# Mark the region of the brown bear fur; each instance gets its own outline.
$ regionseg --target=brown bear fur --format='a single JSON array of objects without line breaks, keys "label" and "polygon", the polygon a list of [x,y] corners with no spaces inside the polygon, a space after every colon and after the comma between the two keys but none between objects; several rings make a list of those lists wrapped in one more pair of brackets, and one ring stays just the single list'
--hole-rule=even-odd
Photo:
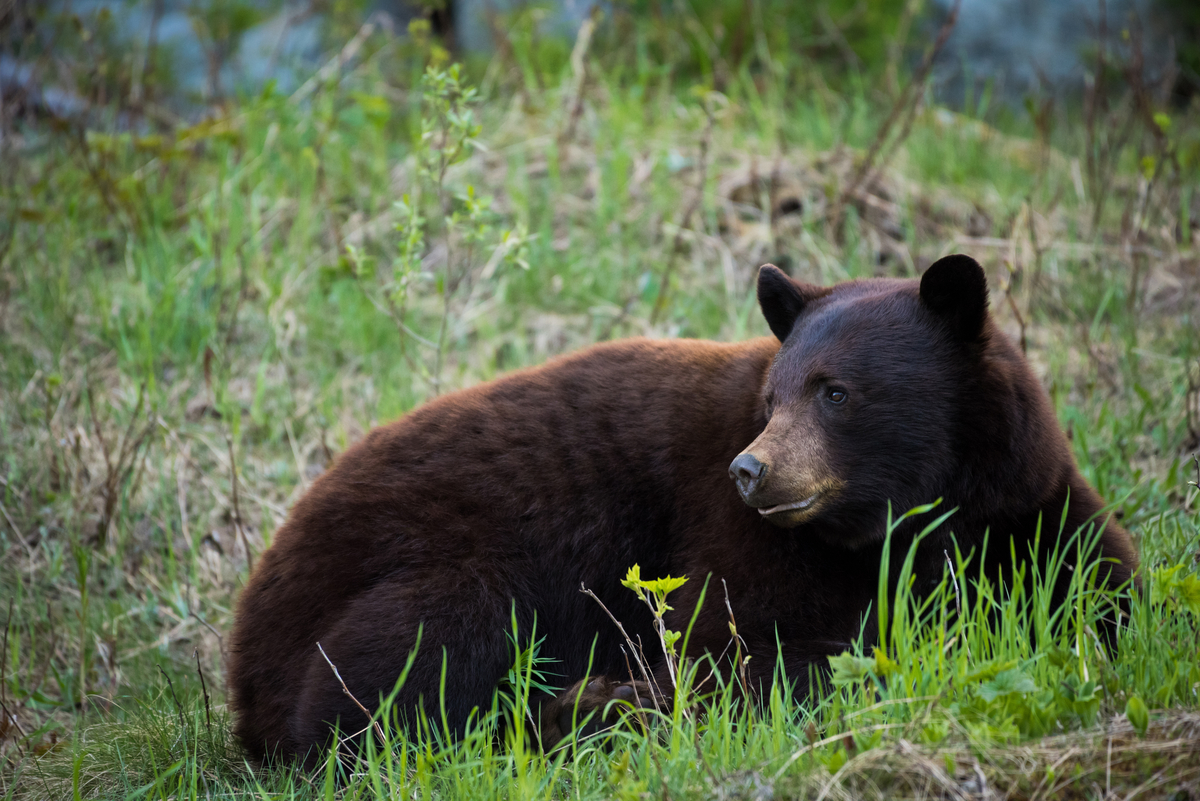
[{"label": "brown bear fur", "polygon": [[[297,504],[241,596],[232,638],[229,685],[240,738],[253,756],[303,756],[328,743],[334,720],[346,733],[367,724],[315,646],[319,641],[357,699],[372,708],[391,691],[421,631],[418,654],[395,705],[405,715],[420,707],[440,723],[439,688],[445,656],[445,724],[460,731],[475,708],[488,709],[497,683],[512,664],[511,614],[524,634],[535,628],[567,691],[543,704],[543,739],[555,740],[569,731],[575,697],[584,711],[647,689],[631,682],[618,633],[599,605],[579,591],[581,584],[594,591],[633,636],[655,643],[649,613],[619,581],[635,562],[644,576],[687,575],[694,579],[672,597],[671,626],[685,629],[706,577],[725,586],[747,647],[752,681],[771,682],[778,658],[790,677],[802,677],[857,638],[876,593],[888,502],[898,512],[938,499],[958,512],[918,552],[918,580],[937,581],[951,530],[964,552],[981,545],[990,526],[988,564],[1003,565],[1011,549],[1027,554],[1041,515],[1043,550],[1058,544],[1056,527],[1066,505],[1066,536],[1091,520],[1105,527],[1099,545],[1110,587],[1129,581],[1138,563],[1129,535],[1109,519],[1095,519],[1104,504],[1079,474],[1043,389],[989,317],[984,273],[971,258],[944,258],[918,280],[874,279],[821,288],[793,281],[769,265],[760,272],[759,301],[775,336],[741,343],[633,340],[604,344],[433,401],[349,448]],[[721,653],[730,640],[724,603],[710,593],[691,635],[690,653]],[[930,519],[927,515],[897,529],[895,553]]]}]

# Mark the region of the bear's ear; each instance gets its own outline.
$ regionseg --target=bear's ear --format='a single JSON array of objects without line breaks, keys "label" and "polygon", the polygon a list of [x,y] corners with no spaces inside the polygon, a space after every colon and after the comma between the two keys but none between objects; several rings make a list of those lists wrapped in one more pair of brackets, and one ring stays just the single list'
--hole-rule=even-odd
[{"label": "bear's ear", "polygon": [[920,289],[920,298],[929,309],[946,320],[957,337],[963,340],[975,340],[981,335],[987,314],[988,302],[988,291],[985,273],[979,263],[969,256],[958,254],[942,258],[929,267],[921,278]]},{"label": "bear's ear", "polygon": [[757,297],[764,316],[771,330],[782,343],[790,333],[797,318],[807,304],[829,291],[823,288],[794,281],[773,264],[764,264],[760,269],[757,285]]}]

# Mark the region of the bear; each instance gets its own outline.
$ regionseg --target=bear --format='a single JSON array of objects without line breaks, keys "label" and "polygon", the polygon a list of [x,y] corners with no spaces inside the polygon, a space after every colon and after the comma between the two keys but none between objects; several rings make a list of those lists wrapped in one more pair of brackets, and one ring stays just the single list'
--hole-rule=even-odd
[{"label": "bear", "polygon": [[[393,703],[401,718],[422,711],[453,733],[491,704],[496,687],[513,663],[512,627],[537,637],[564,691],[535,698],[542,745],[549,749],[580,719],[616,700],[653,703],[650,686],[631,673],[612,614],[636,640],[656,642],[651,614],[620,581],[634,563],[644,576],[693,576],[673,597],[667,625],[686,629],[706,583],[722,589],[735,613],[752,688],[774,680],[777,662],[791,678],[828,670],[828,658],[870,637],[888,517],[936,500],[956,512],[917,547],[917,582],[941,580],[944,548],[987,549],[980,561],[1001,573],[1013,554],[1029,554],[1042,519],[1064,522],[1061,541],[1049,525],[1036,540],[1041,560],[1052,546],[1069,546],[1081,525],[1098,526],[1099,580],[1112,591],[1137,580],[1138,557],[1131,539],[1080,474],[1044,389],[990,315],[985,271],[967,255],[937,260],[919,279],[873,278],[820,287],[792,279],[770,264],[760,268],[756,294],[772,335],[739,343],[637,339],[606,343],[436,399],[371,433],[340,456],[297,503],[240,595],[231,639],[228,683],[238,736],[252,758],[314,760],[337,729],[354,733],[368,724],[359,702],[373,710],[391,692],[415,647],[415,657]],[[731,639],[724,599],[712,592],[696,614],[687,655],[722,654]],[[890,536],[893,558],[932,517],[905,519]],[[653,674],[669,694],[669,677],[659,663]],[[606,609],[579,590],[591,589]]]}]

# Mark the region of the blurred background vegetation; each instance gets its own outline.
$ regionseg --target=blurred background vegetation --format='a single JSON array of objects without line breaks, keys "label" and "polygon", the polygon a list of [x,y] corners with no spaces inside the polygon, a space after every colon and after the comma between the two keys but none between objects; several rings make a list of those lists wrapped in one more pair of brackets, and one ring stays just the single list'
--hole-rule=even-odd
[{"label": "blurred background vegetation", "polygon": [[[535,786],[498,784],[510,762],[490,774],[495,794],[587,796],[817,794],[825,781],[850,782],[901,741],[923,743],[912,781],[952,779],[961,794],[1002,779],[1032,796],[1056,786],[1056,769],[1129,789],[1165,770],[1152,792],[1195,792],[1200,627],[1200,462],[1200,124],[1200,17],[1190,1],[1030,3],[736,0],[642,0],[516,4],[118,0],[0,1],[0,597],[5,617],[0,682],[0,791],[7,797],[311,795],[375,791],[267,777],[242,765],[223,712],[223,642],[239,587],[294,501],[348,444],[427,399],[597,341],[628,335],[740,338],[767,333],[753,299],[753,275],[765,260],[815,283],[878,275],[914,276],[942,254],[968,251],[988,269],[994,313],[1045,382],[1083,470],[1133,531],[1145,560],[1148,590],[1118,660],[1071,642],[1032,655],[985,639],[959,642],[968,671],[933,690],[936,721],[878,706],[860,689],[816,709],[783,711],[752,748],[746,726],[706,729],[698,769],[693,745],[644,739],[555,768],[538,762]],[[430,758],[405,792],[479,793],[476,750]],[[1117,767],[1075,758],[1085,740],[1032,740],[1078,733],[1101,722],[1120,731]],[[819,762],[789,760],[794,748],[819,741]],[[859,654],[855,682],[888,664]],[[1157,752],[1127,738],[1131,727],[1156,734]]]}]

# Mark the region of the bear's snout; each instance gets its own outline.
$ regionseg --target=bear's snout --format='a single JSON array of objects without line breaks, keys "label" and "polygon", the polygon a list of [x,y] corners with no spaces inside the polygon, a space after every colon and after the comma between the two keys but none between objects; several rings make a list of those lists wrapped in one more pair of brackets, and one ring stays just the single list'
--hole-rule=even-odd
[{"label": "bear's snout", "polygon": [[761,484],[767,472],[767,466],[751,453],[743,452],[734,459],[729,468],[729,475],[734,480],[743,499],[748,503]]}]

